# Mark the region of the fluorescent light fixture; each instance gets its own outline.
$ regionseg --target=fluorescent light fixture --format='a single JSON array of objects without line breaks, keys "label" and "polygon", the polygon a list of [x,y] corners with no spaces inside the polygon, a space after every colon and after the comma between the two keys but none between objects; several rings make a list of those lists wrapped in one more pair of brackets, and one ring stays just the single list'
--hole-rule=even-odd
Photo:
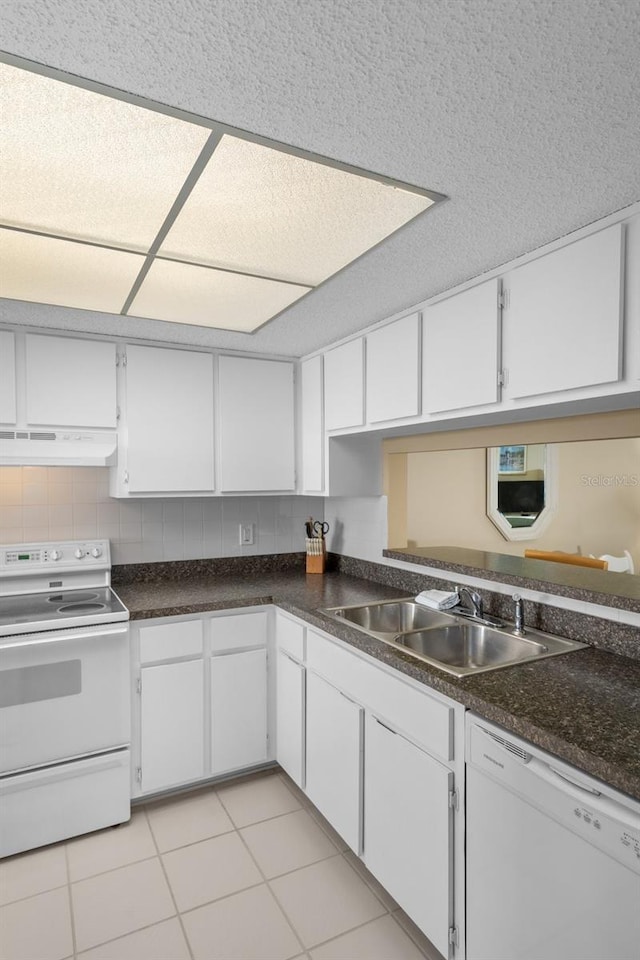
[{"label": "fluorescent light fixture", "polygon": [[249,332],[283,310],[309,291],[310,287],[291,284],[179,262],[155,259],[128,311],[131,315],[175,322]]},{"label": "fluorescent light fixture", "polygon": [[2,97],[3,129],[0,151],[0,215],[2,222],[56,235],[89,240],[147,253],[178,193],[210,134],[210,130],[139,106],[5,64],[0,64],[0,92]]},{"label": "fluorescent light fixture", "polygon": [[231,136],[224,135],[160,248],[160,254],[316,286],[434,203],[431,199],[362,176]]},{"label": "fluorescent light fixture", "polygon": [[144,261],[144,256],[48,237],[0,229],[0,289],[3,297],[113,313],[117,314]]},{"label": "fluorescent light fixture", "polygon": [[0,65],[0,91],[3,101],[3,126],[0,147],[0,251],[3,258],[0,296],[244,332],[255,330],[444,197],[421,188],[413,187],[253,135],[84,80],[70,80],[64,74],[6,55]]}]

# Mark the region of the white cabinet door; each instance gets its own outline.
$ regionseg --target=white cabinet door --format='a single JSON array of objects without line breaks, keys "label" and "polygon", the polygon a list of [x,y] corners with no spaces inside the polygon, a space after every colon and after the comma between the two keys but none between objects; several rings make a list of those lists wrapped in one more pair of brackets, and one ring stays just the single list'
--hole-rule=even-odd
[{"label": "white cabinet door", "polygon": [[132,492],[171,492],[210,491],[214,490],[213,361],[210,354],[150,347],[129,346],[127,350],[126,383],[126,411],[128,488]]},{"label": "white cabinet door", "polygon": [[314,673],[307,671],[306,703],[307,708],[306,729],[306,794],[351,848],[359,854],[361,849],[363,709]]},{"label": "white cabinet door", "polygon": [[364,422],[364,342],[361,337],[333,349],[324,354],[324,393],[325,427],[327,431],[355,426],[361,426]]},{"label": "white cabinet door", "polygon": [[203,731],[204,727],[203,704],[203,660],[196,660],[171,664],[146,667],[141,670],[141,746],[142,792],[147,793],[196,780],[204,776]]},{"label": "white cabinet door", "polygon": [[226,492],[237,491],[282,491],[295,489],[294,434],[294,398],[293,363],[223,356],[219,360],[219,376],[221,479],[221,489]]},{"label": "white cabinet door", "polygon": [[213,774],[246,767],[266,761],[267,757],[267,683],[266,650],[262,649],[211,658],[211,739],[212,761],[211,769]]},{"label": "white cabinet door", "polygon": [[423,358],[423,410],[432,413],[494,403],[499,400],[498,376],[499,358],[499,280],[493,279],[426,308],[424,315]]},{"label": "white cabinet door", "polygon": [[301,388],[300,396],[301,410],[300,434],[301,438],[301,489],[305,492],[322,492],[324,488],[324,465],[323,461],[324,445],[323,418],[323,358],[318,356],[302,362],[300,366]]},{"label": "white cabinet door", "polygon": [[16,388],[15,365],[15,335],[8,331],[0,331],[0,423],[11,424],[16,423]]},{"label": "white cabinet door", "polygon": [[34,425],[65,426],[89,428],[116,428],[116,348],[114,343],[35,335],[26,335],[26,380],[27,424]]},{"label": "white cabinet door", "polygon": [[299,787],[304,788],[305,700],[305,668],[290,657],[286,652],[279,650],[277,654],[277,683],[276,706],[277,744],[276,759],[279,764]]},{"label": "white cabinet door", "polygon": [[366,725],[364,808],[364,858],[366,866],[445,957],[449,953],[448,934],[452,912],[451,904],[453,837],[449,794],[452,787],[453,774],[421,750],[368,714]]},{"label": "white cabinet door", "polygon": [[367,422],[372,423],[415,416],[420,413],[420,315],[415,313],[375,330],[366,336],[366,404]]},{"label": "white cabinet door", "polygon": [[517,268],[505,276],[503,283],[510,299],[503,320],[503,360],[508,373],[507,392],[510,398],[518,398],[618,381],[621,375],[622,273],[623,225],[617,224]]}]

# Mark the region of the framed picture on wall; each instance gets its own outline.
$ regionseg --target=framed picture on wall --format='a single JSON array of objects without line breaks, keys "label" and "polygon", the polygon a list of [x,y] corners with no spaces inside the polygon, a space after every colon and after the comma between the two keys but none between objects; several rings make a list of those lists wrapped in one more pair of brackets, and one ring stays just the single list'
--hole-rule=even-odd
[{"label": "framed picture on wall", "polygon": [[526,445],[517,445],[515,446],[501,446],[499,449],[499,465],[498,472],[501,474],[521,474],[526,472]]}]

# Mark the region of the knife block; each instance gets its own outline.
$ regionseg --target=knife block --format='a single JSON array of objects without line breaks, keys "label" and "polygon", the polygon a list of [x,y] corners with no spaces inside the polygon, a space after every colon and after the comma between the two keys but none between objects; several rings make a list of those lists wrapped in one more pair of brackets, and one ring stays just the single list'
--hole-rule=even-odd
[{"label": "knife block", "polygon": [[325,541],[315,538],[307,541],[306,566],[306,574],[323,574],[325,570],[326,558]]}]

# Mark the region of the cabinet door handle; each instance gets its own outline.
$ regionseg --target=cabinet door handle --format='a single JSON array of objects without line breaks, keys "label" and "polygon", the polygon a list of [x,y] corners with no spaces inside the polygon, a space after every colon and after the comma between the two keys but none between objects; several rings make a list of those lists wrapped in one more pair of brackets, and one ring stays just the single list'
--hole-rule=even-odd
[{"label": "cabinet door handle", "polygon": [[386,724],[376,717],[372,715],[372,719],[378,724],[386,730],[394,735],[398,735],[398,732],[390,727]]},{"label": "cabinet door handle", "polygon": [[283,656],[290,660],[293,663],[300,666],[302,665],[300,661],[296,660],[293,656],[283,649],[279,649],[278,652]]}]

